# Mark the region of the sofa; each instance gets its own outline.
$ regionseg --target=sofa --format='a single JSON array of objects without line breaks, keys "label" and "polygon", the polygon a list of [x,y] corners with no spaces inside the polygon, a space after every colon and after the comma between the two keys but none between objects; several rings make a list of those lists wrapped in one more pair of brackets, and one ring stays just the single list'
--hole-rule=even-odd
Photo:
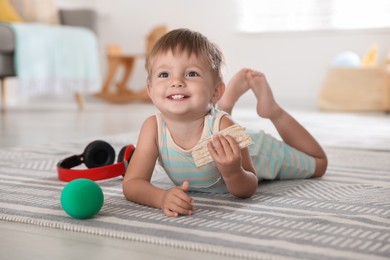
[{"label": "sofa", "polygon": [[[1,107],[3,111],[6,109],[6,94],[5,79],[8,77],[16,77],[14,62],[15,45],[15,37],[14,32],[10,23],[4,22],[0,22],[0,69],[1,101]],[[59,10],[59,25],[75,26],[79,26],[87,28],[91,30],[96,34],[97,32],[97,16],[95,11],[91,9],[69,9],[65,10]],[[79,108],[82,109],[82,101],[80,95],[78,98],[77,96]]]}]

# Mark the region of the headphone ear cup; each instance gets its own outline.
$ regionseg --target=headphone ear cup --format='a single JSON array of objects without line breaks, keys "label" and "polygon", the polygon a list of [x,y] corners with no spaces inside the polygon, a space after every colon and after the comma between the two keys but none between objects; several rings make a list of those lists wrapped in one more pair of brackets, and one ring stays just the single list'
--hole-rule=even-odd
[{"label": "headphone ear cup", "polygon": [[89,168],[95,168],[105,166],[112,164],[115,160],[115,151],[113,147],[105,141],[97,140],[87,145],[87,146],[84,151],[84,164]]},{"label": "headphone ear cup", "polygon": [[118,157],[118,162],[124,161],[129,162],[134,152],[135,148],[135,146],[131,144],[130,145],[124,146],[120,151]]},{"label": "headphone ear cup", "polygon": [[123,161],[126,148],[127,148],[127,146],[123,146],[125,147],[122,147],[118,155],[117,161],[118,163],[122,161]]}]

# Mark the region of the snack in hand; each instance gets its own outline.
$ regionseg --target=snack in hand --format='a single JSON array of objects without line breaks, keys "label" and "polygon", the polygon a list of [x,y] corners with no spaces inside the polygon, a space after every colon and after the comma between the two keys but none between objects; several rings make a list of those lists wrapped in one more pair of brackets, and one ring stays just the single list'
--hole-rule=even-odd
[{"label": "snack in hand", "polygon": [[[225,136],[228,135],[234,138],[238,143],[241,148],[247,147],[253,143],[249,134],[245,132],[245,128],[237,124],[235,124],[226,128],[218,133]],[[207,143],[212,139],[212,136],[205,138],[201,139],[198,144],[194,147],[192,152],[192,156],[197,167],[199,167],[203,165],[213,161],[213,160],[209,152],[207,147]]]}]

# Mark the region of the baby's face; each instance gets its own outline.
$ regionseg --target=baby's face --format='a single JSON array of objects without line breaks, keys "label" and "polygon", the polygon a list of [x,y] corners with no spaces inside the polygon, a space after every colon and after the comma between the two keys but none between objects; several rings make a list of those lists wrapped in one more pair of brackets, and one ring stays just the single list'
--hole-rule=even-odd
[{"label": "baby's face", "polygon": [[188,53],[173,53],[170,51],[164,54],[160,54],[153,58],[151,65],[151,71],[148,83],[148,88],[149,94],[153,102],[156,106],[164,115],[169,116],[203,117],[208,112],[213,101],[215,91],[217,83],[209,64],[205,60],[193,55],[188,56]]}]

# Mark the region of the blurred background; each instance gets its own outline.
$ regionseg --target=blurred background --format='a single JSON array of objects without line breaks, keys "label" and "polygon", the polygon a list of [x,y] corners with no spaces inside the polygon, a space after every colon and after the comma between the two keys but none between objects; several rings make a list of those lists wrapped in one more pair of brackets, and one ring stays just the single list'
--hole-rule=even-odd
[{"label": "blurred background", "polygon": [[[228,80],[239,68],[248,67],[263,71],[267,76],[276,96],[280,102],[290,105],[304,106],[315,109],[317,97],[331,62],[337,54],[347,51],[354,52],[363,57],[373,43],[378,46],[378,63],[385,63],[387,54],[390,50],[390,5],[388,1],[344,0],[279,0],[275,1],[253,0],[199,0],[195,2],[176,0],[159,1],[155,0],[132,1],[124,0],[56,0],[59,8],[93,8],[98,14],[98,37],[103,57],[106,44],[119,44],[125,53],[142,53],[145,48],[145,38],[153,27],[164,24],[170,29],[185,27],[200,31],[221,47],[227,60],[225,79]],[[130,82],[133,87],[143,87],[145,80],[145,73],[142,58],[138,63]],[[244,105],[254,100],[249,93],[239,104]],[[102,67],[105,67],[104,61],[102,57]]]},{"label": "blurred background", "polygon": [[[239,68],[248,67],[262,71],[266,74],[276,97],[281,104],[317,109],[317,99],[332,62],[339,53],[352,52],[362,58],[373,45],[377,46],[375,56],[376,65],[380,66],[386,63],[387,55],[390,50],[390,1],[380,0],[279,0],[274,1],[258,0],[199,0],[195,2],[176,0],[159,1],[155,0],[132,1],[124,0],[52,0],[56,8],[61,10],[90,9],[96,13],[96,32],[98,40],[99,59],[102,81],[107,73],[107,46],[115,44],[120,47],[123,54],[130,55],[145,52],[146,37],[155,26],[164,25],[169,29],[185,27],[201,32],[221,47],[225,55],[227,67],[225,73],[226,82]],[[134,90],[144,88],[146,75],[144,68],[144,58],[136,59],[134,70],[127,84]],[[249,92],[238,104],[244,106],[256,102]],[[16,87],[8,89],[9,103],[19,96]],[[11,79],[9,84],[17,84]]]}]

